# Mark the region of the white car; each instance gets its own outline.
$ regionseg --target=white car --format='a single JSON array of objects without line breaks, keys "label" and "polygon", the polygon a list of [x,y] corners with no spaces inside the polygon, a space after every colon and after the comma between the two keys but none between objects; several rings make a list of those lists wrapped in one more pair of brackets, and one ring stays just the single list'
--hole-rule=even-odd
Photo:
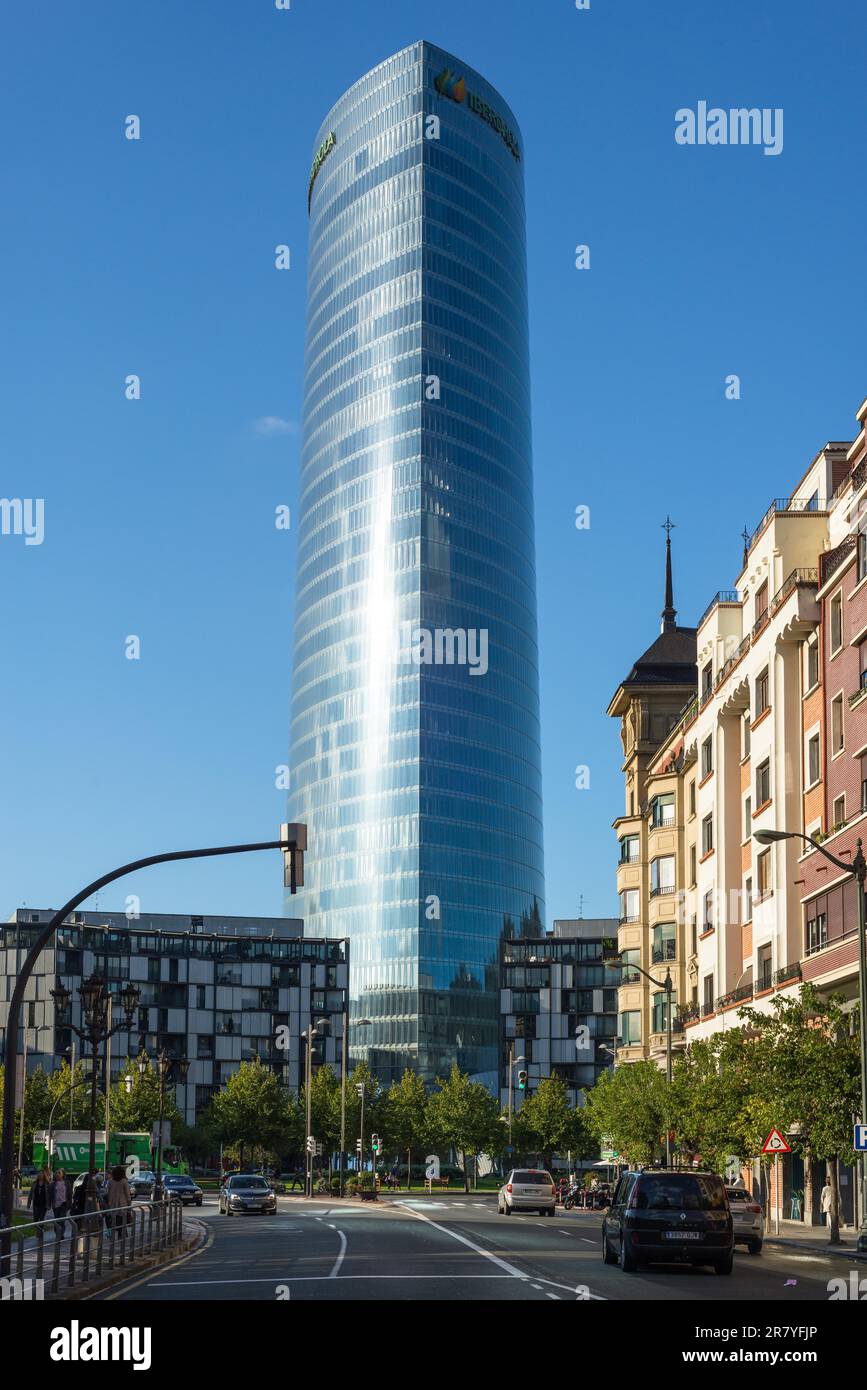
[{"label": "white car", "polygon": [[557,1190],[551,1175],[546,1170],[526,1169],[517,1169],[510,1172],[498,1193],[498,1213],[509,1216],[515,1211],[534,1210],[543,1215],[554,1216]]},{"label": "white car", "polygon": [[732,1217],[734,1240],[735,1244],[746,1244],[750,1254],[758,1254],[762,1251],[764,1230],[762,1209],[747,1188],[726,1186],[726,1194]]}]

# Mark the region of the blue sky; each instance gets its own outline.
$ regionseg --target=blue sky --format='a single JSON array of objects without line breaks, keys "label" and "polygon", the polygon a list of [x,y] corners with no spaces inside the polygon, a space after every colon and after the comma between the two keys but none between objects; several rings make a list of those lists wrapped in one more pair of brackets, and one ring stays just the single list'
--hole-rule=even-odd
[{"label": "blue sky", "polygon": [[[571,0],[293,1],[288,13],[263,0],[64,4],[51,0],[10,14],[2,105],[7,157],[2,273],[8,329],[1,350],[2,496],[46,499],[44,544],[0,536],[0,649],[3,655],[0,916],[21,904],[52,906],[116,863],[163,849],[269,838],[284,815],[273,772],[287,751],[295,537],[273,528],[274,507],[296,502],[306,259],[306,186],[316,126],[335,98],[370,66],[418,37],[440,43],[483,72],[509,101],[521,124],[527,177],[548,916],[613,915],[615,844],[610,822],[622,809],[618,728],[604,713],[614,688],[659,629],[665,513],[674,517],[675,596],[681,622],[694,622],[713,593],[735,580],[743,525],[754,527],[772,496],[788,494],[825,440],[851,438],[854,412],[866,393],[863,21],[849,0],[659,4],[595,0],[581,13]],[[278,855],[152,869],[103,893],[99,906],[119,909],[136,892],[145,911],[280,913],[282,890]],[[698,104],[784,108],[784,152],[775,158],[753,148],[676,146],[674,112]],[[273,270],[275,244],[291,245],[293,270]],[[123,138],[123,118],[135,112],[143,124],[139,143]],[[142,377],[142,400],[124,400],[126,374]],[[574,269],[575,244],[590,244],[591,270]],[[126,635],[142,637],[141,661],[124,659]],[[726,374],[741,376],[741,400],[724,399]],[[576,764],[590,764],[591,789],[574,789]],[[577,505],[591,506],[591,530],[575,531]],[[289,423],[269,434],[254,425],[269,416]]]}]

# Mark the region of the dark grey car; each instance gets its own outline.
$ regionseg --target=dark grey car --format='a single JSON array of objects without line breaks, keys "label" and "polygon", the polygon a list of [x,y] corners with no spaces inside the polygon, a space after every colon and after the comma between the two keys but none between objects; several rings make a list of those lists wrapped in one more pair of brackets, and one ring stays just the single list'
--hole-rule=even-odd
[{"label": "dark grey car", "polygon": [[220,1190],[219,1201],[219,1211],[227,1215],[240,1214],[251,1211],[266,1214],[275,1214],[277,1208],[276,1195],[270,1183],[261,1175],[245,1175],[233,1174]]}]

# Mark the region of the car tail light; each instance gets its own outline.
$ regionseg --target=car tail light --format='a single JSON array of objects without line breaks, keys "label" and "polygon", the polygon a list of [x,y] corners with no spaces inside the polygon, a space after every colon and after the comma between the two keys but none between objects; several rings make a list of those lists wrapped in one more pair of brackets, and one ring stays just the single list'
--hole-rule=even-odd
[{"label": "car tail light", "polygon": [[557,1190],[556,1186],[552,1185],[551,1191],[552,1195],[556,1197],[557,1194]]},{"label": "car tail light", "polygon": [[507,1192],[511,1193],[512,1191],[512,1183],[507,1183],[506,1188]]},{"label": "car tail light", "polygon": [[754,1213],[758,1214],[761,1213],[761,1206],[756,1203],[747,1203],[747,1209]]}]

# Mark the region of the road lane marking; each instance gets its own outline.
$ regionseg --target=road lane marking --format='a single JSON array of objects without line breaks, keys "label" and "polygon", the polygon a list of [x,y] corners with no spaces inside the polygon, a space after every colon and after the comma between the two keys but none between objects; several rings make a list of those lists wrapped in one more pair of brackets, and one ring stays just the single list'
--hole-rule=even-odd
[{"label": "road lane marking", "polygon": [[414,1211],[408,1213],[416,1219],[423,1221],[471,1249],[476,1253],[491,1261],[503,1269],[513,1277],[527,1281],[528,1276],[506,1261],[475,1243],[467,1237],[436,1222],[423,1213]]},{"label": "road lane marking", "polygon": [[341,1243],[341,1248],[335,1263],[328,1278],[337,1278],[346,1253],[347,1245],[347,1240],[344,1232],[338,1230],[337,1233],[339,1235]]},{"label": "road lane marking", "polygon": [[[421,1281],[436,1280],[514,1280],[514,1275],[489,1273],[479,1274],[429,1274],[357,1274],[342,1276],[341,1282],[379,1280],[417,1280]],[[271,1278],[261,1278],[179,1281],[168,1283],[161,1283],[159,1287],[202,1287],[210,1285],[233,1285],[261,1283],[323,1282],[330,1279],[332,1275],[302,1276],[289,1276],[281,1277],[276,1275]],[[520,1282],[527,1284],[529,1279],[522,1275]],[[568,1286],[557,1284],[558,1288],[568,1288]],[[151,1281],[155,1287],[158,1281]]]},{"label": "road lane marking", "polygon": [[[215,1227],[204,1227],[207,1231],[207,1237],[201,1246],[187,1253],[175,1261],[170,1261],[166,1267],[167,1271],[175,1269],[208,1250],[215,1241]],[[106,1294],[105,1301],[113,1301],[118,1298],[124,1293],[128,1293],[146,1283],[155,1281],[150,1279],[152,1269],[132,1283],[119,1285],[117,1290]],[[85,1302],[99,1297],[99,1291],[87,1296]]]}]

